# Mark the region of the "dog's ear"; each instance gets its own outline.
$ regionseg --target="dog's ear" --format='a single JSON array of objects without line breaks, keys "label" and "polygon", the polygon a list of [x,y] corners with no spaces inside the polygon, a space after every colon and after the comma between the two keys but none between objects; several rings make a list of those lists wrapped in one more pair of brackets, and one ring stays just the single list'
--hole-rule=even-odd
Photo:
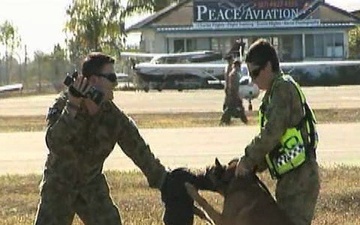
[{"label": "dog's ear", "polygon": [[218,167],[222,167],[221,163],[220,162],[216,156],[215,161],[215,166]]}]

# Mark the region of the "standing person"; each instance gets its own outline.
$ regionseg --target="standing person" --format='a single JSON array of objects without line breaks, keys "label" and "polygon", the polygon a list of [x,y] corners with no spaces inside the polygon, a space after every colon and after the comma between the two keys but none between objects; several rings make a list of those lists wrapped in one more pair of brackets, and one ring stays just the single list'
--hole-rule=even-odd
[{"label": "standing person", "polygon": [[248,120],[245,114],[245,109],[244,109],[242,100],[239,95],[239,87],[240,83],[239,82],[240,78],[241,62],[237,60],[235,60],[231,65],[231,69],[227,76],[227,80],[225,102],[225,106],[224,111],[222,115],[220,124],[223,125],[229,125],[231,121],[231,117],[240,118],[243,123],[247,124]]},{"label": "standing person", "polygon": [[236,171],[236,176],[241,176],[253,171],[261,172],[268,168],[273,178],[277,180],[275,195],[278,205],[289,217],[295,225],[310,225],[312,221],[320,187],[320,181],[318,171],[318,165],[316,159],[316,149],[318,140],[315,125],[315,117],[306,100],[305,96],[300,87],[290,76],[282,73],[280,69],[278,57],[274,48],[265,39],[260,39],[251,45],[245,61],[246,61],[252,79],[262,90],[266,90],[259,112],[260,124],[261,129],[259,135],[255,137],[245,149],[245,154],[238,163]]},{"label": "standing person", "polygon": [[[141,136],[133,120],[129,117],[112,102],[113,96],[113,90],[117,83],[114,68],[114,59],[102,53],[90,53],[82,64],[82,75],[77,77],[67,93],[62,93],[49,110],[47,118],[48,125],[46,133],[46,143],[49,150],[41,184],[40,200],[34,225],[71,225],[76,212],[85,225],[120,225],[121,221],[118,209],[111,199],[107,182],[105,176],[102,172],[104,161],[112,151],[116,143],[120,146],[124,153],[139,167],[146,177],[150,187],[162,189],[161,188],[167,176],[167,172],[164,167],[151,151],[148,145]],[[97,104],[92,100],[91,95],[102,96],[93,91],[100,91],[103,95],[101,103]]]},{"label": "standing person", "polygon": [[224,88],[225,96],[223,106],[223,112],[226,108],[227,96],[229,84],[229,74],[232,69],[232,65],[234,61],[234,57],[232,55],[228,54],[223,58],[227,61],[227,65],[224,72]]},{"label": "standing person", "polygon": [[220,120],[220,125],[230,125],[231,117],[240,118],[243,123],[247,124],[248,120],[245,114],[245,111],[242,100],[239,95],[239,91],[241,70],[241,61],[238,60],[241,58],[240,53],[244,51],[244,43],[238,39],[234,44],[231,49],[224,58],[227,60],[228,64],[225,70],[224,79],[225,83],[224,87],[225,93],[225,98],[223,106],[223,112],[222,116]]}]

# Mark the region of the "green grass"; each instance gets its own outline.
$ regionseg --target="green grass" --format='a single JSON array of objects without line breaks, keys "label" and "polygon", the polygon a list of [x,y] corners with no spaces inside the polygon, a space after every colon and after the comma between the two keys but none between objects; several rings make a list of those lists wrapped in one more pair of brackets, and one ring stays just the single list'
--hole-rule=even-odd
[{"label": "green grass", "polygon": [[[321,178],[322,182],[320,195],[313,224],[318,225],[360,225],[360,167],[337,166],[332,168],[321,168]],[[114,201],[119,207],[124,225],[162,225],[161,217],[164,209],[161,202],[159,190],[149,189],[143,175],[137,172],[106,171]],[[15,175],[0,176],[0,225],[28,225],[33,223],[39,198],[39,192],[38,185],[42,176],[31,174],[23,176]],[[209,126],[218,126],[221,112],[210,112],[208,113],[154,114],[135,114],[131,115],[137,123],[140,128],[190,127]],[[45,130],[45,116],[28,116],[16,117],[0,116],[0,132],[31,131]],[[319,123],[349,122],[360,122],[360,109],[329,109],[327,110],[316,110],[317,119]],[[220,209],[222,204],[222,197],[213,193],[201,192],[216,208]],[[273,192],[274,183],[265,172],[261,177]],[[250,124],[256,124],[257,117],[255,112],[249,113]],[[242,125],[237,118],[231,126]],[[76,216],[73,224],[78,225],[82,224]],[[206,224],[196,219],[195,225]]]},{"label": "green grass", "polygon": [[[169,113],[147,114],[129,114],[136,122],[139,128],[158,128],[181,127],[211,127],[218,126],[221,115],[221,112],[196,112],[192,113]],[[0,132],[32,131],[39,131],[44,130],[46,126],[45,115],[39,116],[0,116]],[[321,109],[315,110],[316,115],[319,123],[354,122],[360,122],[360,108],[356,108],[352,109]],[[257,111],[247,112],[249,120],[249,124],[253,125],[257,124]],[[232,119],[232,126],[238,126],[243,125],[239,119]]]},{"label": "green grass", "polygon": [[[319,200],[317,205],[315,218],[313,224],[318,225],[338,224],[353,225],[360,224],[360,191],[359,182],[360,167],[337,166],[333,168],[321,168],[321,175],[322,185]],[[145,178],[140,172],[129,172],[107,171],[106,173],[109,183],[114,201],[120,209],[121,216],[124,224],[129,225],[148,225],[146,224],[158,225],[162,224],[161,220],[164,209],[160,197],[160,192],[156,190],[148,188]],[[41,177],[40,175],[28,175],[24,176],[14,175],[0,176],[0,224],[5,225],[28,225],[33,223],[39,198],[38,187]],[[222,205],[222,197],[218,194],[207,192],[201,192],[218,210]],[[269,187],[272,192],[274,188],[274,183],[265,172],[261,177]],[[73,224],[82,224],[77,217]],[[205,224],[196,219],[195,225]]]}]

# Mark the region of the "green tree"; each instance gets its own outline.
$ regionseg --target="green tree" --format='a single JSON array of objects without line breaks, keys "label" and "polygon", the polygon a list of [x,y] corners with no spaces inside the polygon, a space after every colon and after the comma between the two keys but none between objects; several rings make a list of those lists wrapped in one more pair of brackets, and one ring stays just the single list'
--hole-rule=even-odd
[{"label": "green tree", "polygon": [[62,83],[64,79],[67,72],[72,72],[70,71],[69,71],[71,66],[67,59],[66,49],[62,48],[59,44],[55,44],[52,52],[50,55],[51,63],[53,71],[50,77],[50,81],[53,85],[56,91],[59,92],[63,87]]},{"label": "green tree", "polygon": [[360,26],[357,26],[349,31],[348,36],[349,34],[349,54],[350,58],[359,58],[360,56]]},{"label": "green tree", "polygon": [[0,24],[0,44],[5,47],[5,77],[0,80],[0,82],[2,81],[8,83],[10,82],[10,79],[9,72],[12,66],[12,60],[7,60],[13,58],[14,52],[14,51],[20,47],[21,39],[19,35],[16,27],[14,27],[12,23],[6,20],[3,24]]},{"label": "green tree", "polygon": [[122,6],[120,0],[73,0],[66,11],[68,18],[65,26],[65,30],[67,34],[67,44],[70,52],[69,55],[71,61],[78,65],[81,58],[86,54],[92,51],[101,51],[110,54],[115,54],[119,55],[123,45],[123,41],[125,36],[123,24],[126,7]]},{"label": "green tree", "polygon": [[121,52],[124,47],[126,34],[125,31],[124,22],[126,17],[142,12],[156,12],[172,3],[173,2],[178,2],[174,0],[154,0],[150,1],[142,0],[128,0],[126,5],[121,4],[121,0],[73,0],[66,11],[67,19],[65,26],[65,31],[67,35],[66,43],[69,50],[69,55],[70,61],[79,67],[82,59],[86,54],[92,51],[101,51],[119,57]]}]

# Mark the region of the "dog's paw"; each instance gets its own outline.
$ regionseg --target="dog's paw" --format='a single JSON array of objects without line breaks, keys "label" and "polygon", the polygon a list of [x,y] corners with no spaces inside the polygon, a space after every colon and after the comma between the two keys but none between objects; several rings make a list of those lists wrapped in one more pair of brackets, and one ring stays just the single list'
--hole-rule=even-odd
[{"label": "dog's paw", "polygon": [[191,184],[187,182],[184,183],[186,184],[184,184],[187,191],[190,196],[194,198],[195,197],[198,195],[198,192],[196,188]]}]

